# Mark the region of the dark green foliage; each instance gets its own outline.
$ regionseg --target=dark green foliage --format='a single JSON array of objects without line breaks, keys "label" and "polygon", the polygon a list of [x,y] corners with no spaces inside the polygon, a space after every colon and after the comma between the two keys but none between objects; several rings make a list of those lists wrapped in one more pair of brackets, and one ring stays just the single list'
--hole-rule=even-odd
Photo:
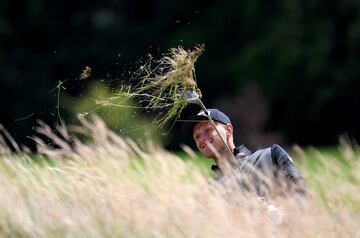
[{"label": "dark green foliage", "polygon": [[[196,66],[198,86],[202,90],[204,103],[211,108],[219,97],[240,95],[244,86],[256,81],[269,106],[269,118],[264,129],[282,131],[289,143],[296,142],[303,144],[335,144],[340,133],[347,133],[356,139],[360,138],[360,119],[357,111],[360,101],[358,92],[360,72],[359,56],[360,46],[360,2],[356,0],[343,1],[309,0],[299,2],[294,0],[272,1],[261,0],[235,1],[184,1],[180,3],[173,1],[78,1],[49,1],[39,0],[19,1],[1,0],[0,5],[0,64],[1,114],[0,121],[19,142],[30,143],[26,136],[31,134],[36,119],[40,118],[48,123],[57,121],[57,90],[51,91],[61,81],[68,80],[63,85],[67,93],[79,98],[92,80],[102,80],[114,89],[129,79],[143,62],[138,60],[144,58],[149,53],[157,58],[169,49],[181,45],[187,48],[204,43],[207,50]],[[92,76],[84,82],[77,78],[85,66],[91,66]],[[69,113],[60,102],[60,110],[65,121]]]}]

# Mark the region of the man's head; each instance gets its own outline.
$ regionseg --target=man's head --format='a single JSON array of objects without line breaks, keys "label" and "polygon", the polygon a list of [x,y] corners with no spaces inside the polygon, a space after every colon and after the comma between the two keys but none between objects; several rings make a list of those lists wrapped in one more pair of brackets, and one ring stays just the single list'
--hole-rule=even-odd
[{"label": "man's head", "polygon": [[[188,118],[188,122],[185,126],[186,130],[192,135],[199,151],[207,157],[211,158],[216,159],[216,154],[223,154],[226,149],[224,145],[218,135],[215,129],[211,124],[206,114],[204,111],[200,111],[197,115],[192,116]],[[219,132],[221,136],[231,149],[235,148],[233,141],[233,128],[230,119],[224,113],[217,109],[208,109],[207,113],[212,119],[215,123],[216,127]]]}]

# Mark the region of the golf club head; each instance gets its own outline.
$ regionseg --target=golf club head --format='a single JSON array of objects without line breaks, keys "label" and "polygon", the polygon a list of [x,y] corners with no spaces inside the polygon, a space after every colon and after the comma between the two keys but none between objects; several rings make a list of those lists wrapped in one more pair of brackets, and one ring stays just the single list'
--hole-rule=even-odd
[{"label": "golf club head", "polygon": [[184,100],[188,102],[189,103],[201,105],[201,102],[199,96],[196,92],[191,90],[187,90],[184,95]]}]

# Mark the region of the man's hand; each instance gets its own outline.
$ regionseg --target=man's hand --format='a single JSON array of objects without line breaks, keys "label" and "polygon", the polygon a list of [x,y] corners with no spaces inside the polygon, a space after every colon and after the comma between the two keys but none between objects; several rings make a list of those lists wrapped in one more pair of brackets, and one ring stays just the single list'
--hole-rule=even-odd
[{"label": "man's hand", "polygon": [[269,203],[265,197],[261,197],[259,196],[255,198],[258,203],[264,208],[266,209],[266,212],[267,214],[272,220],[276,225],[281,225],[283,221],[283,215],[278,208],[277,208],[273,205]]}]

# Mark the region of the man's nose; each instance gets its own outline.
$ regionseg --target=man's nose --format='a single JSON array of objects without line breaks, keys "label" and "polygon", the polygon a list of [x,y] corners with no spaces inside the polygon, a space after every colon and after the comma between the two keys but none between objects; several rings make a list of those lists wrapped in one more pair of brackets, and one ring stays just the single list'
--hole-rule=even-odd
[{"label": "man's nose", "polygon": [[199,140],[201,142],[205,141],[206,139],[207,141],[207,136],[205,135],[200,135]]}]

